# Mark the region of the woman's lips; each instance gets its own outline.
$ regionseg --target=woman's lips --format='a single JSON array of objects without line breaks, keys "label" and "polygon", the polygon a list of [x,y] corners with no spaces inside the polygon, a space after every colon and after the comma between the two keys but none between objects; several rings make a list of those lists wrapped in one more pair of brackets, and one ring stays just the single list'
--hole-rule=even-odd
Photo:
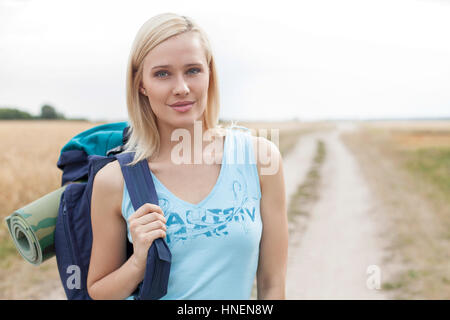
[{"label": "woman's lips", "polygon": [[179,112],[186,112],[190,110],[193,106],[195,103],[195,102],[193,103],[180,106],[170,106],[170,107]]}]

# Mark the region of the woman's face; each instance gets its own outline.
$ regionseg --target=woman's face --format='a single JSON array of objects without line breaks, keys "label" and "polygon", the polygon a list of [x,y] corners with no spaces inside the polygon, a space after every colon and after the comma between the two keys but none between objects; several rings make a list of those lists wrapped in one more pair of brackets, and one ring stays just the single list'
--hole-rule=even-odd
[{"label": "woman's face", "polygon": [[[209,84],[209,69],[206,59],[205,52],[198,34],[194,32],[187,32],[172,37],[161,43],[148,53],[143,62],[143,78],[141,84],[140,92],[148,97],[152,109],[157,118],[158,124],[165,123],[175,127],[185,127],[192,126],[196,120],[201,120],[207,105],[207,95]],[[174,104],[187,101],[193,103],[186,107],[175,107]]]}]

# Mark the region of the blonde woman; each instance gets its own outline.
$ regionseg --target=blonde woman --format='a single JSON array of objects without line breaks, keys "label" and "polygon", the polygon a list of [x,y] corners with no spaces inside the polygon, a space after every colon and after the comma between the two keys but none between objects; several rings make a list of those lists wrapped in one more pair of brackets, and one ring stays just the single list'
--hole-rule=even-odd
[{"label": "blonde woman", "polygon": [[[131,135],[125,149],[135,152],[134,163],[144,159],[148,161],[160,205],[146,204],[134,212],[118,161],[111,162],[98,172],[94,181],[91,207],[93,242],[87,283],[90,296],[94,299],[133,299],[132,294],[144,277],[148,249],[156,238],[164,238],[173,254],[167,293],[162,299],[250,299],[254,280],[256,275],[258,299],[284,299],[288,236],[283,174],[281,157],[276,145],[264,138],[258,138],[234,126],[224,128],[218,124],[219,100],[217,77],[214,58],[206,35],[191,18],[166,12],[149,19],[138,31],[130,53],[127,75],[127,102]],[[258,149],[269,150],[269,163],[264,166],[277,165],[275,171],[264,175]],[[180,141],[172,139],[178,132],[183,135],[183,155],[191,155],[188,162],[178,160]],[[210,142],[206,143],[204,137],[198,145],[199,132],[213,132]],[[126,249],[126,238],[133,244],[134,253],[127,259]],[[198,159],[215,159],[220,161],[198,161]]]}]

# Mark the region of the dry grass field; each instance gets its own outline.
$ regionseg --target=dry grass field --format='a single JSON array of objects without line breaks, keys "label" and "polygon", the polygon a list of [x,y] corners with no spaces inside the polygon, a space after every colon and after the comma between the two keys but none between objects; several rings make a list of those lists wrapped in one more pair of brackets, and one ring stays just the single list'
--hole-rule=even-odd
[{"label": "dry grass field", "polygon": [[388,122],[368,122],[362,125],[360,130],[343,135],[343,139],[357,158],[361,168],[375,195],[382,200],[379,210],[386,221],[386,230],[385,235],[390,241],[391,245],[388,249],[390,253],[390,262],[399,267],[383,285],[384,289],[393,291],[397,299],[450,299],[450,121],[424,121],[406,122],[390,121]]}]

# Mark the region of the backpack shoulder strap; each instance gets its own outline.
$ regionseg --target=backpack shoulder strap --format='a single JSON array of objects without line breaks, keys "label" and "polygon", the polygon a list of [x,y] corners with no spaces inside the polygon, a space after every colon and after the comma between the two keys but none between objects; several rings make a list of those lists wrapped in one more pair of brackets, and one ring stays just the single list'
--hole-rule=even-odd
[{"label": "backpack shoulder strap", "polygon": [[[147,161],[145,159],[132,166],[126,165],[133,160],[134,153],[130,152],[118,154],[116,156],[120,164],[124,178],[134,210],[139,209],[144,203],[150,203],[158,205],[158,199],[153,181]],[[159,259],[170,262],[171,260],[171,255],[167,245],[162,238],[157,238],[154,242],[158,253]]]},{"label": "backpack shoulder strap", "polygon": [[115,155],[121,167],[124,178],[130,197],[134,209],[136,210],[144,204],[148,202],[154,204],[158,204],[158,201],[153,180],[149,171],[148,165],[145,160],[139,162],[134,166],[128,166],[127,164],[133,160],[134,153],[128,152]]},{"label": "backpack shoulder strap", "polygon": [[[138,286],[137,293],[134,297],[138,300],[158,299],[167,293],[168,281],[168,277],[170,272],[171,258],[171,253],[167,244],[163,238],[156,238],[153,242],[149,249],[147,259],[147,263],[145,275],[143,282]],[[133,207],[136,210],[146,203],[158,204],[158,199],[148,163],[145,159],[132,166],[126,165],[133,161],[134,153],[127,152],[115,155],[120,164],[125,181]]]}]

